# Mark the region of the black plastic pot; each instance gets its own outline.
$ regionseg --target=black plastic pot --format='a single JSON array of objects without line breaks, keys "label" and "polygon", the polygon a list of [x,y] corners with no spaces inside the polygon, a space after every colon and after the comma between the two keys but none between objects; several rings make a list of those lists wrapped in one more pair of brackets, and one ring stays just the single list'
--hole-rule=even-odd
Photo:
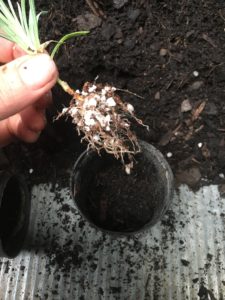
[{"label": "black plastic pot", "polygon": [[[120,163],[110,155],[104,154],[100,156],[95,151],[86,151],[79,157],[74,166],[71,178],[71,191],[76,205],[82,216],[91,223],[94,227],[111,234],[124,235],[128,235],[143,231],[152,226],[158,221],[160,220],[169,206],[173,197],[174,187],[173,175],[169,165],[161,153],[161,152],[151,145],[143,141],[140,141],[141,151],[135,158],[138,162],[131,174],[132,175],[123,175],[126,176],[136,176],[140,174],[134,174],[137,167],[138,172],[143,172],[139,177],[144,183],[146,180],[147,199],[143,199],[142,195],[134,200],[139,204],[140,201],[144,200],[145,207],[143,207],[140,202],[140,206],[144,210],[146,209],[149,213],[146,223],[141,223],[141,219],[139,228],[132,228],[132,226],[123,230],[115,228],[113,230],[101,225],[96,219],[96,215],[93,211],[94,206],[90,207],[90,197],[92,197],[92,201],[98,201],[98,198],[93,199],[93,183],[97,174],[103,171],[118,165],[118,172],[124,172],[119,165]],[[130,190],[134,192],[136,187],[130,185],[130,188],[125,191],[129,204]],[[102,197],[101,193],[96,192],[94,197]],[[147,210],[147,208],[151,203],[154,203],[154,207]],[[129,213],[135,218],[135,211]],[[125,177],[125,181],[132,178]],[[145,180],[141,179],[142,174],[145,178]],[[107,195],[107,189],[103,192]],[[118,207],[122,204],[118,202]],[[127,210],[130,208],[128,203]],[[108,187],[113,183],[109,183]],[[152,185],[151,189],[148,185]],[[137,188],[140,187],[137,183]],[[124,211],[126,214],[126,207]]]},{"label": "black plastic pot", "polygon": [[29,223],[30,205],[30,196],[28,188],[22,176],[13,172],[9,171],[0,171],[0,257],[5,257],[12,258],[18,255],[22,248],[28,227]]}]

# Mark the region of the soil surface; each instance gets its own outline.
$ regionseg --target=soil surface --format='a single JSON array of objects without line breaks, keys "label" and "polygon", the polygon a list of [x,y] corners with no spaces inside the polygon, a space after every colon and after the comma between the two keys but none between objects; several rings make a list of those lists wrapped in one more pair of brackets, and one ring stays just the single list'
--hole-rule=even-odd
[{"label": "soil surface", "polygon": [[[134,124],[134,129],[139,137],[159,148],[167,158],[175,175],[177,183],[186,183],[194,189],[204,184],[215,183],[221,184],[221,192],[225,192],[225,86],[225,70],[224,57],[225,35],[225,6],[224,1],[207,0],[203,1],[170,1],[144,0],[98,1],[99,10],[93,11],[86,1],[67,1],[57,0],[49,2],[39,0],[37,4],[37,10],[47,10],[48,14],[42,17],[41,24],[42,41],[57,40],[66,33],[79,30],[90,30],[90,34],[66,43],[61,49],[56,59],[61,79],[65,80],[75,88],[81,88],[86,81],[94,81],[98,75],[98,82],[107,83],[119,88],[131,91],[140,95],[143,100],[128,93],[120,95],[134,106],[137,116],[150,127],[149,131]],[[48,112],[49,123],[37,144],[31,146],[21,145],[16,152],[17,158],[21,150],[25,168],[31,173],[35,170],[34,182],[60,175],[60,170],[72,164],[86,145],[81,145],[75,129],[68,120],[52,121],[54,117],[71,99],[56,86],[53,91],[54,104]],[[13,155],[10,148],[8,152]]]},{"label": "soil surface", "polygon": [[[108,230],[119,232],[132,232],[141,228],[149,222],[150,222],[154,215],[154,211],[157,206],[157,200],[159,200],[159,196],[155,189],[156,185],[150,179],[148,175],[149,172],[145,165],[145,161],[135,166],[135,170],[131,175],[127,175],[120,165],[115,165],[109,166],[100,172],[96,173],[95,177],[92,184],[89,198],[87,203],[92,220],[99,227]],[[149,198],[145,196],[149,194]]]},{"label": "soil surface", "polygon": [[95,152],[85,156],[74,172],[76,178],[74,188],[76,190],[75,199],[78,206],[83,214],[95,225],[106,230],[117,232],[133,232],[144,228],[144,225],[157,222],[162,211],[168,207],[168,202],[165,196],[167,189],[162,183],[166,181],[162,174],[161,170],[157,169],[154,162],[149,159],[149,154],[144,151],[135,157],[135,165],[130,175],[126,174],[124,170],[124,166],[117,160],[113,159],[111,155],[102,155],[100,158]]},{"label": "soil surface", "polygon": [[[104,14],[104,18],[96,16],[85,1],[38,1],[38,10],[49,10],[48,15],[42,18],[42,40],[56,40],[66,33],[78,30],[90,30],[90,34],[67,43],[61,50],[57,58],[57,63],[62,79],[67,80],[73,87],[80,88],[87,81],[93,81],[98,75],[98,81],[111,84],[119,88],[127,89],[140,95],[143,99],[124,93],[122,97],[134,105],[138,117],[150,127],[149,131],[139,127],[135,127],[138,137],[154,145],[162,151],[167,158],[178,181],[195,188],[203,184],[214,183],[224,183],[225,165],[225,70],[224,57],[225,35],[225,5],[223,1],[158,1],[154,0],[120,1],[99,1],[100,7]],[[48,134],[54,135],[58,143],[51,145],[51,139],[47,137],[49,147],[56,151],[75,140],[79,141],[69,121],[65,124],[64,120],[56,124],[49,124]],[[57,88],[54,91],[54,101],[55,111],[61,109],[70,99]],[[44,147],[46,147],[46,139],[43,140]],[[50,120],[55,112],[51,111]]]}]

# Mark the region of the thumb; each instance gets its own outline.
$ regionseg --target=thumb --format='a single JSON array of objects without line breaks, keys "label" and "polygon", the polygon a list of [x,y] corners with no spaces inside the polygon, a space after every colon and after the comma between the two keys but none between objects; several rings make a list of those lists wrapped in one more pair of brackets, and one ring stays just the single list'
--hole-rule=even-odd
[{"label": "thumb", "polygon": [[58,75],[57,69],[53,61],[48,54],[39,54],[38,55],[30,56],[27,55],[19,58],[1,67],[0,68],[0,120],[4,119],[19,112],[39,99],[39,98],[50,90],[56,82]]}]

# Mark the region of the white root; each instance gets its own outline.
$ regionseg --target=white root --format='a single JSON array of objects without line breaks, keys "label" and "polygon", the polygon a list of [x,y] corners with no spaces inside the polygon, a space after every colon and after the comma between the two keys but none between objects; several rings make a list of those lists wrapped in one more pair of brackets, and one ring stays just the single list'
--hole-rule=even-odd
[{"label": "white root", "polygon": [[[140,149],[136,135],[130,129],[131,124],[129,119],[133,119],[141,125],[146,126],[134,114],[134,108],[131,104],[122,102],[119,96],[115,94],[116,88],[109,85],[94,84],[87,82],[84,86],[82,91],[78,91],[74,92],[74,96],[68,108],[64,108],[59,116],[71,116],[73,124],[76,124],[78,133],[83,133],[84,137],[81,139],[88,141],[88,148],[96,149],[98,153],[103,149],[108,153],[114,155],[117,159],[121,159],[124,165],[126,173],[129,175],[134,164],[133,161],[133,155],[141,151]],[[128,163],[125,163],[125,155],[128,159]]]}]

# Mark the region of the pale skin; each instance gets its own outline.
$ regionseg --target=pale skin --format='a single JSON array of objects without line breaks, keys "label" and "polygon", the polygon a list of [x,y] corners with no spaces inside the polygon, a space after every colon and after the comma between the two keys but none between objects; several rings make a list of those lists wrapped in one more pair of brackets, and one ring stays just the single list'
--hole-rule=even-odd
[{"label": "pale skin", "polygon": [[24,55],[26,54],[12,43],[4,39],[0,38],[0,63],[4,64],[0,68],[0,147],[3,147],[16,140],[21,140],[28,143],[32,143],[36,141],[46,124],[45,112],[47,107],[51,102],[51,89],[56,83],[58,76],[58,72],[55,64],[48,54],[40,54],[33,56]]}]

